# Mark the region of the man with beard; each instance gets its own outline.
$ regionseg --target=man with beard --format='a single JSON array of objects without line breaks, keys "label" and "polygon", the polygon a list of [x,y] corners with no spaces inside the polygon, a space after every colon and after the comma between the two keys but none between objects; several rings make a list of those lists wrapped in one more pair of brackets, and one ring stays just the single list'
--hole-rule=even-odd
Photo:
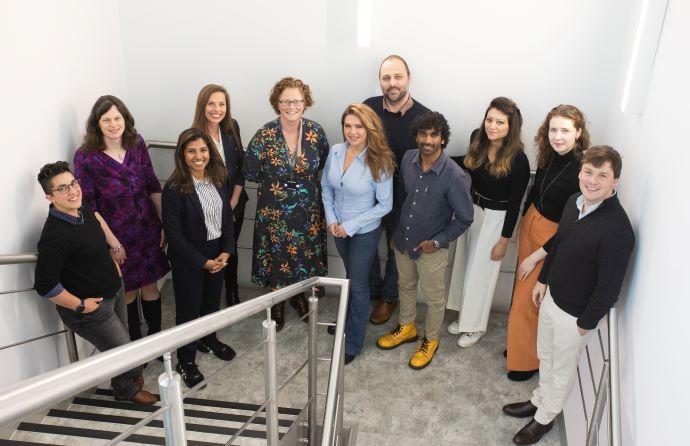
[{"label": "man with beard", "polygon": [[[383,95],[369,98],[363,102],[373,109],[382,121],[386,132],[389,144],[395,155],[396,166],[400,166],[405,152],[416,147],[414,139],[410,132],[410,126],[415,117],[421,113],[429,110],[423,105],[412,98],[409,92],[411,77],[407,63],[403,58],[397,55],[390,55],[384,59],[380,67],[379,74],[380,85]],[[401,204],[394,200],[393,211],[382,219],[382,223],[387,239],[388,253],[383,279],[380,274],[380,263],[377,250],[374,256],[370,277],[370,283],[371,295],[380,297],[371,314],[370,321],[374,324],[382,324],[388,321],[398,302],[398,281],[396,265],[391,243],[394,230],[392,216]],[[394,186],[397,182],[397,170],[394,176]]]},{"label": "man with beard", "polygon": [[397,266],[400,297],[400,310],[398,323],[392,331],[378,339],[377,344],[380,349],[387,350],[418,340],[416,325],[417,288],[419,284],[427,306],[424,334],[408,365],[415,370],[423,369],[431,362],[439,344],[438,337],[444,314],[445,278],[449,243],[458,238],[473,222],[473,206],[469,191],[470,181],[464,171],[442,151],[447,145],[451,133],[444,116],[437,112],[424,112],[416,117],[411,126],[411,133],[414,137],[418,149],[407,151],[402,159],[397,189],[400,206],[399,212],[393,212],[397,228],[394,237],[394,253]]}]

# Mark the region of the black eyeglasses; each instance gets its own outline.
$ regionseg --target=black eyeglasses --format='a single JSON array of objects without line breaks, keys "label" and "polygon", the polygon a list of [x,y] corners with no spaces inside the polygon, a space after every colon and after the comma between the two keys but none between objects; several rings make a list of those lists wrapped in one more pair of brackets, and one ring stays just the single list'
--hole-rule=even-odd
[{"label": "black eyeglasses", "polygon": [[301,106],[304,102],[305,101],[301,99],[299,100],[279,100],[278,103],[286,107],[290,105],[299,106]]},{"label": "black eyeglasses", "polygon": [[61,185],[50,191],[53,193],[56,192],[63,195],[68,193],[71,187],[75,190],[79,190],[80,186],[79,182],[75,179],[70,183]]}]

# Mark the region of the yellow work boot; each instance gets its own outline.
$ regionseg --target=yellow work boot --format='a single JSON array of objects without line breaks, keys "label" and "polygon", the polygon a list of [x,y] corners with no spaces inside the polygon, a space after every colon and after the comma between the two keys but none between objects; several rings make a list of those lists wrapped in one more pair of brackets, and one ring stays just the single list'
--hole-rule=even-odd
[{"label": "yellow work boot", "polygon": [[379,338],[377,342],[378,347],[383,350],[388,350],[393,349],[404,343],[416,342],[418,338],[416,327],[414,322],[403,325],[398,324],[391,332]]},{"label": "yellow work boot", "polygon": [[418,370],[425,368],[432,360],[439,345],[438,339],[428,340],[425,335],[420,341],[416,351],[415,352],[409,362],[409,366],[413,369]]}]

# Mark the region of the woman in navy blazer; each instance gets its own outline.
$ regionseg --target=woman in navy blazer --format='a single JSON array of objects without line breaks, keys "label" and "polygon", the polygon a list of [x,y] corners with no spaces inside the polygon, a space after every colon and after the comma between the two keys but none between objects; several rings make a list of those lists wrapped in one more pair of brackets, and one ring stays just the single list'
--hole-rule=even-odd
[{"label": "woman in navy blazer", "polygon": [[[180,133],[175,154],[175,169],[165,185],[162,196],[163,224],[168,244],[168,255],[171,265],[176,306],[176,324],[181,324],[219,310],[223,279],[222,271],[227,265],[229,259],[235,252],[235,240],[233,234],[233,227],[230,223],[230,202],[227,191],[227,172],[215,145],[207,133],[200,129],[190,128]],[[216,339],[216,334],[212,333],[200,340],[180,347],[177,352],[178,359],[177,370],[188,387],[192,387],[204,379],[195,362],[196,350],[214,353],[218,358],[228,361],[235,357],[234,349]]]},{"label": "woman in navy blazer", "polygon": [[[245,207],[248,197],[244,187],[244,177],[242,171],[244,152],[240,135],[239,125],[236,120],[232,118],[229,93],[223,86],[215,84],[208,84],[200,90],[197,99],[194,118],[192,126],[206,131],[211,137],[218,148],[228,173],[227,186],[231,209],[231,221],[233,221],[234,237],[237,243],[242,228]],[[234,305],[240,302],[237,277],[238,256],[231,256],[224,274],[226,293],[226,298],[228,306]]]}]

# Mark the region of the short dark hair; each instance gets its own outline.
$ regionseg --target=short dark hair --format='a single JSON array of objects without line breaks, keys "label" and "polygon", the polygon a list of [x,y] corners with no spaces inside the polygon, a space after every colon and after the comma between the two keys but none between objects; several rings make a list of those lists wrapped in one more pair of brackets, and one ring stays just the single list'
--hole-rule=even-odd
[{"label": "short dark hair", "polygon": [[416,137],[419,131],[424,131],[433,129],[439,131],[444,142],[442,144],[442,148],[446,147],[449,141],[450,135],[450,128],[448,123],[444,116],[441,113],[433,111],[427,111],[421,113],[415,117],[411,125],[411,135],[413,140],[416,140]]},{"label": "short dark hair", "polygon": [[67,172],[72,173],[69,166],[69,163],[65,161],[57,161],[57,162],[45,164],[40,170],[37,176],[37,179],[41,186],[43,190],[47,194],[52,193],[52,178],[63,173]]},{"label": "short dark hair", "polygon": [[406,61],[400,56],[396,54],[392,54],[383,59],[383,60],[380,65],[379,72],[379,78],[381,74],[381,66],[386,62],[390,60],[399,60],[404,66],[408,76],[410,75],[410,72],[409,67]]},{"label": "short dark hair", "polygon": [[622,159],[618,151],[607,145],[599,145],[597,146],[593,146],[586,150],[581,161],[581,165],[588,164],[592,164],[593,166],[598,168],[602,166],[607,162],[609,162],[613,171],[614,177],[616,179],[620,178],[622,167]]}]

